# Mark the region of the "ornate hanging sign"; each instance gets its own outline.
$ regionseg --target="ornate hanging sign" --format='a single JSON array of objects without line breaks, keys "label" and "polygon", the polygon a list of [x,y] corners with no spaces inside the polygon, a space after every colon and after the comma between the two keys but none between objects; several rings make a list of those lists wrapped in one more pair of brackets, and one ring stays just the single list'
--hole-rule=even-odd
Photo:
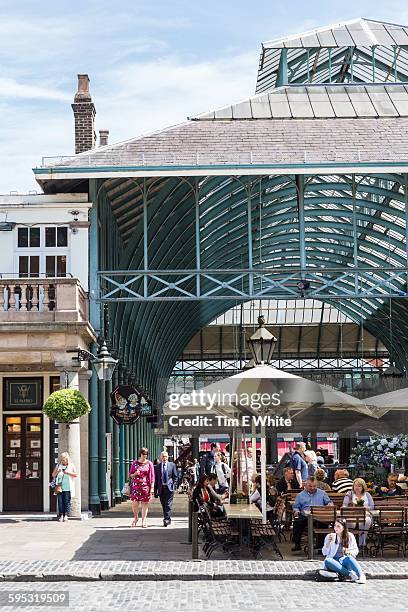
[{"label": "ornate hanging sign", "polygon": [[118,425],[125,424],[132,424],[136,422],[141,415],[141,401],[142,397],[135,387],[126,385],[120,385],[110,394],[111,400],[111,407],[110,414],[113,419]]}]

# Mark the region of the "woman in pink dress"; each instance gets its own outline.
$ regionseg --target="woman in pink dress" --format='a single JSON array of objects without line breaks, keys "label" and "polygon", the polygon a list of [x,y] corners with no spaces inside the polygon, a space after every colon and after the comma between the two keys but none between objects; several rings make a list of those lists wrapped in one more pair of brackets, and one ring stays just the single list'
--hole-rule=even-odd
[{"label": "woman in pink dress", "polygon": [[146,520],[148,511],[148,505],[152,497],[154,485],[154,468],[152,462],[148,460],[148,448],[141,448],[139,452],[139,458],[133,461],[129,471],[130,485],[130,498],[132,502],[134,517],[132,526],[136,526],[138,521],[139,505],[141,503],[142,511],[142,527],[147,528]]}]

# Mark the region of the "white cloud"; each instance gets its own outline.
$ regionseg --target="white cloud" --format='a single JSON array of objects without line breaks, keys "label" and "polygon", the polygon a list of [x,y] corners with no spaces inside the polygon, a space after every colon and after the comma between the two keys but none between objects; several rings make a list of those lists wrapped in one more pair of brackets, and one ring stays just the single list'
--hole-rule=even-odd
[{"label": "white cloud", "polygon": [[71,97],[67,94],[50,88],[24,83],[18,82],[14,79],[10,78],[0,78],[0,98],[4,98],[12,100],[17,98],[28,99],[39,99],[52,100],[69,101]]},{"label": "white cloud", "polygon": [[189,116],[248,97],[254,93],[258,58],[258,52],[241,54],[213,61],[197,62],[186,62],[174,56],[164,56],[153,61],[129,63],[106,75],[113,95],[105,90],[99,92],[97,87],[97,119],[101,127],[109,127],[113,141],[127,138],[185,120]]},{"label": "white cloud", "polygon": [[[248,97],[254,93],[258,56],[258,52],[253,52],[222,58],[213,62],[189,62],[175,56],[164,56],[154,61],[128,63],[117,70],[104,71],[97,75],[91,75],[91,91],[97,112],[96,128],[110,128],[110,142],[128,139],[144,133],[183,121],[189,116]],[[21,86],[19,94],[48,98],[48,103],[41,105],[35,101],[18,109],[12,104],[1,106],[3,131],[0,135],[0,193],[7,193],[11,190],[24,191],[38,187],[33,178],[31,168],[41,162],[41,157],[49,155],[70,155],[73,151],[73,118],[70,103],[75,93],[74,88],[65,106],[55,102],[66,99],[66,95],[55,91],[41,88]]]}]

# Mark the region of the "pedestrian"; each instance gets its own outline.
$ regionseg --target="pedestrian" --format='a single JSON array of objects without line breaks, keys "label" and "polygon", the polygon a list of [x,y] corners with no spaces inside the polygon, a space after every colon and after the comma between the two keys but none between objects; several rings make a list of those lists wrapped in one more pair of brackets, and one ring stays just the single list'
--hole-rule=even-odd
[{"label": "pedestrian", "polygon": [[155,466],[154,491],[154,496],[159,497],[163,511],[163,524],[166,528],[171,522],[171,518],[173,506],[173,501],[175,490],[177,489],[178,479],[178,472],[175,464],[168,461],[168,453],[164,450],[161,454],[161,463]]},{"label": "pedestrian", "polygon": [[219,443],[211,443],[210,451],[205,453],[202,457],[200,463],[200,476],[204,475],[204,474],[208,475],[215,472],[215,454],[221,450]]},{"label": "pedestrian", "polygon": [[141,504],[142,518],[142,528],[148,527],[146,522],[148,511],[148,505],[151,500],[154,488],[154,468],[152,462],[148,460],[148,448],[140,448],[138,459],[132,462],[129,474],[130,484],[130,498],[132,502],[132,506],[134,515],[132,526],[136,527],[138,522],[139,504]]},{"label": "pedestrian", "polygon": [[52,474],[52,477],[55,482],[57,495],[58,515],[58,520],[61,522],[68,521],[68,515],[70,511],[71,504],[71,500],[75,495],[75,479],[78,475],[75,467],[72,463],[69,455],[67,452],[63,452],[60,457],[59,462],[55,467]]},{"label": "pedestrian", "polygon": [[298,488],[302,488],[308,477],[308,471],[307,464],[304,458],[306,448],[306,444],[303,442],[298,442],[295,446],[295,451],[291,458],[291,464],[293,471],[294,477],[298,484]]},{"label": "pedestrian", "polygon": [[222,461],[221,453],[217,452],[215,455],[215,472],[217,479],[216,491],[219,495],[229,491],[229,479],[231,474],[231,470],[226,462]]},{"label": "pedestrian", "polygon": [[304,458],[307,464],[308,472],[308,476],[315,476],[318,466],[316,453],[312,450],[306,450],[304,454]]},{"label": "pedestrian", "polygon": [[360,566],[355,558],[359,552],[355,537],[352,533],[349,533],[346,520],[342,518],[338,518],[335,522],[334,527],[334,533],[328,533],[323,544],[322,552],[326,557],[324,563],[324,570],[319,572],[324,576],[330,577],[334,572],[341,576],[348,577],[352,581],[363,585],[367,580]]}]

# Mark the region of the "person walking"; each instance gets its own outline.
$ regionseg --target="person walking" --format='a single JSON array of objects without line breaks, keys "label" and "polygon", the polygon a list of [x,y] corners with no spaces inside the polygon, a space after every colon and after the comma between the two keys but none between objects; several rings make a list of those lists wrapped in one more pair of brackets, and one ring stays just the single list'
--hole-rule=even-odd
[{"label": "person walking", "polygon": [[151,499],[154,488],[154,468],[152,462],[148,460],[148,448],[140,448],[138,459],[132,462],[129,473],[130,485],[130,498],[132,502],[132,506],[134,515],[132,526],[136,527],[138,522],[139,514],[139,504],[141,504],[142,518],[142,528],[148,527],[146,522],[148,511],[148,506]]},{"label": "person walking", "polygon": [[297,482],[299,488],[302,488],[308,477],[308,471],[307,464],[304,458],[306,448],[306,444],[303,442],[298,442],[295,446],[295,450],[291,458],[291,464],[293,471],[294,477]]},{"label": "person walking", "polygon": [[355,558],[359,552],[354,534],[348,532],[346,520],[342,518],[338,518],[335,522],[334,527],[334,533],[330,533],[326,536],[322,550],[323,556],[325,554],[324,569],[319,572],[324,576],[331,577],[335,572],[340,576],[349,578],[354,582],[361,584],[366,583],[366,578],[360,566]]},{"label": "person walking", "polygon": [[164,450],[161,454],[161,463],[155,466],[154,491],[154,496],[159,497],[163,511],[163,524],[166,528],[171,522],[171,518],[173,506],[173,498],[178,485],[178,471],[176,465],[172,462],[168,462],[168,453]]},{"label": "person walking", "polygon": [[222,457],[220,452],[215,453],[215,472],[217,479],[216,491],[219,495],[229,491],[229,479],[231,475],[231,470],[226,462],[222,462]]},{"label": "person walking", "polygon": [[55,482],[57,493],[58,519],[61,522],[67,522],[71,504],[71,500],[75,495],[75,479],[78,475],[74,465],[72,463],[68,453],[67,452],[63,452],[60,457],[59,463],[55,467],[52,474],[52,477]]}]

